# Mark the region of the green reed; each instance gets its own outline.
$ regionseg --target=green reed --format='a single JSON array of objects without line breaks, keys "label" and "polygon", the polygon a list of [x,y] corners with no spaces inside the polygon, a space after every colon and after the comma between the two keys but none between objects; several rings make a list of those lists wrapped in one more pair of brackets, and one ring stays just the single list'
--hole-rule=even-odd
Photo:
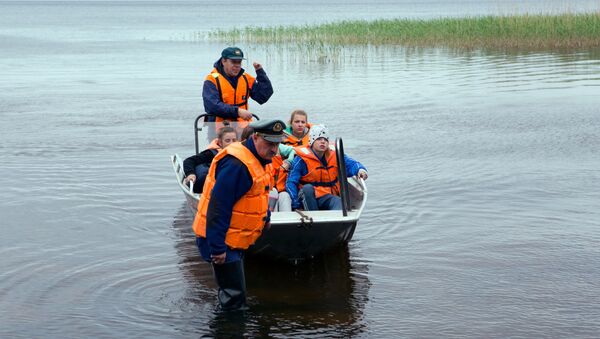
[{"label": "green reed", "polygon": [[503,48],[575,48],[600,46],[600,13],[588,13],[584,14],[490,16],[462,18],[442,18],[426,20],[410,19],[392,19],[369,21],[344,21],[317,25],[264,27],[250,27],[210,33],[209,38],[231,42],[280,43],[296,43],[318,47],[324,44],[339,45],[384,45],[388,44],[412,46],[444,46],[462,48],[494,47]]}]

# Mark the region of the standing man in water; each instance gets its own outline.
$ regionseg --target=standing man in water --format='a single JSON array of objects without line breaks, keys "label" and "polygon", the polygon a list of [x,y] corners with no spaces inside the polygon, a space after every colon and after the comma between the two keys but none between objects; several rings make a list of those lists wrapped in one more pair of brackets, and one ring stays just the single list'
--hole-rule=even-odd
[{"label": "standing man in water", "polygon": [[237,122],[250,121],[252,118],[252,114],[248,109],[248,101],[250,98],[262,105],[269,100],[273,93],[273,89],[270,81],[261,64],[253,61],[253,66],[256,72],[256,78],[247,73],[241,66],[244,55],[241,49],[237,47],[227,47],[222,51],[221,56],[214,64],[214,69],[205,78],[203,89],[203,100],[205,112],[216,116],[216,121],[219,122],[226,120],[232,122],[239,121]]},{"label": "standing man in water", "polygon": [[270,221],[270,213],[268,207],[268,199],[271,174],[265,167],[277,153],[279,143],[287,138],[284,133],[285,123],[279,120],[260,121],[251,124],[255,131],[246,141],[231,144],[219,152],[214,158],[209,170],[198,206],[193,228],[196,235],[196,242],[203,259],[212,263],[215,277],[219,288],[218,297],[222,310],[233,310],[246,309],[246,291],[243,264],[243,251],[255,242],[261,234],[263,227]]}]

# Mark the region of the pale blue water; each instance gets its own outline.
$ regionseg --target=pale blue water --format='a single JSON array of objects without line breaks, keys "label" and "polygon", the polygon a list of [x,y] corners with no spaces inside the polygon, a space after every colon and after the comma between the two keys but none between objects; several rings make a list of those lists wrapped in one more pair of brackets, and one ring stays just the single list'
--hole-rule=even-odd
[{"label": "pale blue water", "polygon": [[307,110],[312,121],[327,123],[345,142],[348,153],[369,167],[369,202],[349,248],[299,267],[256,261],[246,262],[251,309],[246,318],[229,319],[215,312],[216,293],[210,267],[198,259],[190,227],[192,218],[175,183],[168,156],[193,153],[192,122],[202,110],[202,80],[226,44],[204,40],[205,33],[213,29],[250,25],[298,24],[361,18],[456,16],[532,12],[599,11],[598,1],[541,1],[319,2],[264,1],[248,3],[200,1],[196,2],[0,2],[0,313],[0,337],[172,337],[244,335],[250,337],[597,337],[600,329],[600,150],[600,51],[541,52],[453,51],[442,49],[407,50],[400,47],[346,47],[332,55],[285,46],[242,45],[250,60],[262,61],[275,87],[276,94],[265,106],[252,106],[261,117],[286,117],[295,107]]}]

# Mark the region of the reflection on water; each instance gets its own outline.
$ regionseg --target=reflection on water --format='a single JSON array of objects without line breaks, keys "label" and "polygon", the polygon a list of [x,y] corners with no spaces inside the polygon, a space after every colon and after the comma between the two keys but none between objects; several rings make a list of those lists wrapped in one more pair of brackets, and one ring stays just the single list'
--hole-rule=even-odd
[{"label": "reflection on water", "polygon": [[210,265],[200,259],[195,244],[195,236],[190,226],[193,218],[186,205],[182,205],[174,219],[172,227],[176,242],[175,247],[180,258],[178,265],[188,284],[185,300],[211,312],[200,316],[207,317],[209,334],[219,337],[237,336],[241,334],[247,337],[275,335],[308,335],[348,337],[364,332],[366,324],[362,316],[369,297],[368,265],[351,261],[347,247],[336,249],[319,258],[296,266],[283,262],[276,262],[257,257],[245,257],[245,269],[250,311],[229,313],[219,312],[217,306],[216,287]]}]

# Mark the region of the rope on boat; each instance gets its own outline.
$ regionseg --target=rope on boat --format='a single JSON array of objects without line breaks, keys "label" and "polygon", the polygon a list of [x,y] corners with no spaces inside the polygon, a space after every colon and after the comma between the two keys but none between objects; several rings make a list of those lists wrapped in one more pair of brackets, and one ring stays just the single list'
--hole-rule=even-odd
[{"label": "rope on boat", "polygon": [[312,228],[313,222],[313,218],[303,213],[299,210],[294,210],[302,217],[300,218],[301,224],[297,227],[301,227],[307,229],[308,229]]}]

